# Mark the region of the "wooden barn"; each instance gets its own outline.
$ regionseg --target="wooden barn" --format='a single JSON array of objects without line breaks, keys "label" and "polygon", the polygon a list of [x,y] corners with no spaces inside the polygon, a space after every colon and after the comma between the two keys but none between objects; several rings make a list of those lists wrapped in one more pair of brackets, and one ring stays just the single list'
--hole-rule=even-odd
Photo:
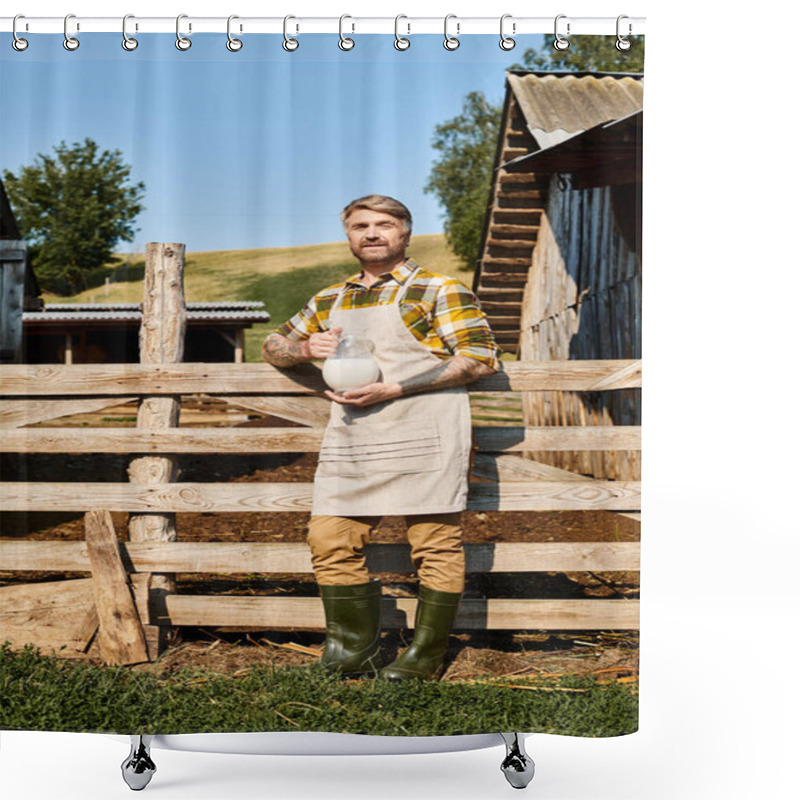
[{"label": "wooden barn", "polygon": [[[27,363],[140,363],[139,334],[142,317],[140,305],[135,303],[89,303],[85,304],[46,304],[41,311],[23,313],[23,360]],[[270,316],[262,302],[237,301],[233,302],[190,302],[186,304],[186,331],[183,360],[193,362],[244,362],[244,331],[253,324],[269,322]]]},{"label": "wooden barn", "polygon": [[[503,348],[523,360],[596,359],[641,359],[641,178],[643,78],[638,74],[507,72],[505,101],[493,181],[474,287]],[[600,393],[534,392],[522,396],[525,425],[640,425],[642,393],[637,388]],[[640,479],[639,451],[529,453],[535,460],[584,474],[623,480]]]},{"label": "wooden barn", "polygon": [[22,358],[23,311],[36,310],[42,307],[41,292],[27,257],[27,249],[6,194],[2,181],[0,179],[0,363],[18,363]]}]

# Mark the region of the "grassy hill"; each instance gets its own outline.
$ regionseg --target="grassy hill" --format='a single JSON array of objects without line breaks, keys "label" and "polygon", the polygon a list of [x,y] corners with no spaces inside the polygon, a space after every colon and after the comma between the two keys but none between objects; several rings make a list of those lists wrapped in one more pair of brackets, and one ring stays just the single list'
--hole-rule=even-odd
[{"label": "grassy hill", "polygon": [[[272,317],[271,323],[254,326],[246,331],[245,354],[246,361],[260,361],[260,347],[265,336],[293,315],[315,292],[352,274],[359,268],[346,243],[342,242],[287,248],[270,248],[224,251],[187,252],[185,271],[185,289],[187,302],[262,301]],[[69,297],[43,293],[45,303],[73,302],[90,303],[138,303],[142,300],[144,255],[122,255],[124,263],[108,269],[110,283]],[[472,272],[461,269],[461,262],[450,252],[443,234],[412,236],[408,255],[431,270],[452,276],[470,285]]]}]

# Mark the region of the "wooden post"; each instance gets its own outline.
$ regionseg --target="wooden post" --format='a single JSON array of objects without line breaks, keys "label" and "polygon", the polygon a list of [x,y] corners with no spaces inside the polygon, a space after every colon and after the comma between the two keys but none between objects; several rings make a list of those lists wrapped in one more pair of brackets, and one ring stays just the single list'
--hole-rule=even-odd
[{"label": "wooden post", "polygon": [[235,332],[235,363],[244,363],[244,343],[245,333],[243,328],[237,328]]},{"label": "wooden post", "polygon": [[[186,311],[183,283],[185,244],[148,243],[147,248],[140,334],[140,362],[144,364],[165,364],[181,362],[183,356],[186,322]],[[161,653],[166,644],[168,619],[165,598],[175,590],[174,575],[154,574],[151,580],[150,624],[143,627],[152,659]],[[129,515],[129,537],[132,542],[176,541],[175,513],[145,513]],[[137,428],[161,429],[179,426],[180,396],[174,397],[142,397],[138,411]],[[177,478],[177,459],[173,455],[132,458],[128,468],[131,483],[150,484],[173,483]]]},{"label": "wooden post", "polygon": [[64,363],[69,365],[73,364],[73,337],[71,333],[67,333],[65,336],[65,342]]}]

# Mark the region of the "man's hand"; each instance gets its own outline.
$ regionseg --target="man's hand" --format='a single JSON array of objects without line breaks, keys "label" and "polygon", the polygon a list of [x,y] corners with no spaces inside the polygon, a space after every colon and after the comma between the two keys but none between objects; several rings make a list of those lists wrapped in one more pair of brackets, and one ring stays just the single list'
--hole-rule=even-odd
[{"label": "man's hand", "polygon": [[339,335],[342,331],[342,327],[335,327],[328,331],[311,334],[310,337],[302,342],[305,352],[308,354],[309,360],[318,359],[325,359],[331,356],[335,353],[339,343]]},{"label": "man's hand", "polygon": [[316,359],[323,359],[335,353],[342,327],[335,327],[329,331],[312,334],[308,339],[300,341],[291,340],[281,335],[273,334],[266,339],[262,347],[262,355],[263,359],[274,366],[281,367],[289,367]]},{"label": "man's hand", "polygon": [[398,383],[387,383],[377,382],[355,389],[348,390],[342,393],[336,393],[329,390],[325,391],[325,396],[329,399],[342,405],[350,405],[358,407],[364,407],[400,397],[402,393],[402,389]]}]

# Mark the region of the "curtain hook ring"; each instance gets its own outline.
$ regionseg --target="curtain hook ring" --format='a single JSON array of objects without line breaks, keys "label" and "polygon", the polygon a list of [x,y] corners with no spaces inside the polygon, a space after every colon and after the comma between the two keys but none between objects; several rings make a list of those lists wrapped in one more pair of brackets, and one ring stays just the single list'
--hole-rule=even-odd
[{"label": "curtain hook ring", "polygon": [[126,51],[130,52],[136,49],[139,43],[137,39],[127,35],[127,21],[130,19],[135,19],[134,15],[130,14],[126,14],[123,18],[122,25],[122,35],[123,37],[121,45]]},{"label": "curtain hook ring", "polygon": [[191,47],[192,43],[189,38],[182,36],[180,29],[180,23],[182,19],[188,18],[188,14],[179,14],[176,19],[176,40],[175,47],[181,51],[186,51]]},{"label": "curtain hook ring", "polygon": [[[408,19],[406,15],[398,15],[395,19],[395,38],[394,47],[399,51],[406,51],[411,45],[410,39],[399,36],[399,19]],[[408,34],[410,34],[410,23],[407,23],[408,30]]]},{"label": "curtain hook ring", "polygon": [[[570,45],[569,39],[560,36],[558,29],[558,24],[560,19],[566,19],[568,15],[560,14],[556,16],[554,26],[555,39],[553,43],[554,49],[561,51],[568,49]],[[568,20],[567,25],[567,35],[570,35],[570,24]]]},{"label": "curtain hook ring", "polygon": [[[621,22],[624,19],[629,19],[628,15],[620,15],[617,19],[616,30],[617,40],[614,46],[620,51],[626,51],[630,49],[632,44],[630,40],[622,36],[620,32]],[[632,24],[628,21],[628,36],[630,36],[632,32]]]},{"label": "curtain hook ring", "polygon": [[[505,36],[504,31],[504,24],[506,19],[512,18],[512,14],[504,14],[500,20],[500,39],[499,46],[502,50],[507,51],[513,50],[517,42],[510,36]],[[516,34],[516,23],[512,21],[512,34]]]},{"label": "curtain hook ring", "polygon": [[66,14],[64,21],[64,39],[63,46],[66,50],[71,51],[77,50],[80,44],[79,40],[75,37],[70,36],[68,32],[68,23],[70,18],[76,18],[76,14]]},{"label": "curtain hook ring", "polygon": [[231,52],[237,52],[242,49],[243,45],[242,40],[232,36],[231,31],[231,22],[235,19],[239,19],[238,15],[232,15],[228,17],[227,26],[227,38],[226,47]]},{"label": "curtain hook ring", "polygon": [[[298,49],[300,44],[298,39],[290,37],[288,34],[288,21],[291,19],[296,19],[296,17],[292,15],[288,15],[284,17],[283,32],[284,40],[282,44],[284,50],[288,52],[292,52]],[[299,26],[296,26],[296,31],[299,30]]]},{"label": "curtain hook ring", "polygon": [[12,45],[15,50],[19,52],[26,50],[30,43],[25,39],[17,35],[17,20],[27,18],[23,15],[19,14],[14,16],[12,24],[13,41]]},{"label": "curtain hook ring", "polygon": [[[354,40],[343,35],[343,23],[345,19],[353,19],[350,15],[345,14],[340,17],[339,24],[339,35],[340,39],[338,44],[341,50],[348,51],[354,48],[355,44]],[[354,31],[354,24],[353,29]]]},{"label": "curtain hook ring", "polygon": [[456,23],[456,36],[450,36],[448,32],[448,26],[449,20],[453,18],[457,19],[457,15],[453,14],[449,14],[445,17],[444,24],[444,39],[443,46],[449,51],[456,51],[460,45],[460,41],[457,37],[460,32],[460,22]]}]

